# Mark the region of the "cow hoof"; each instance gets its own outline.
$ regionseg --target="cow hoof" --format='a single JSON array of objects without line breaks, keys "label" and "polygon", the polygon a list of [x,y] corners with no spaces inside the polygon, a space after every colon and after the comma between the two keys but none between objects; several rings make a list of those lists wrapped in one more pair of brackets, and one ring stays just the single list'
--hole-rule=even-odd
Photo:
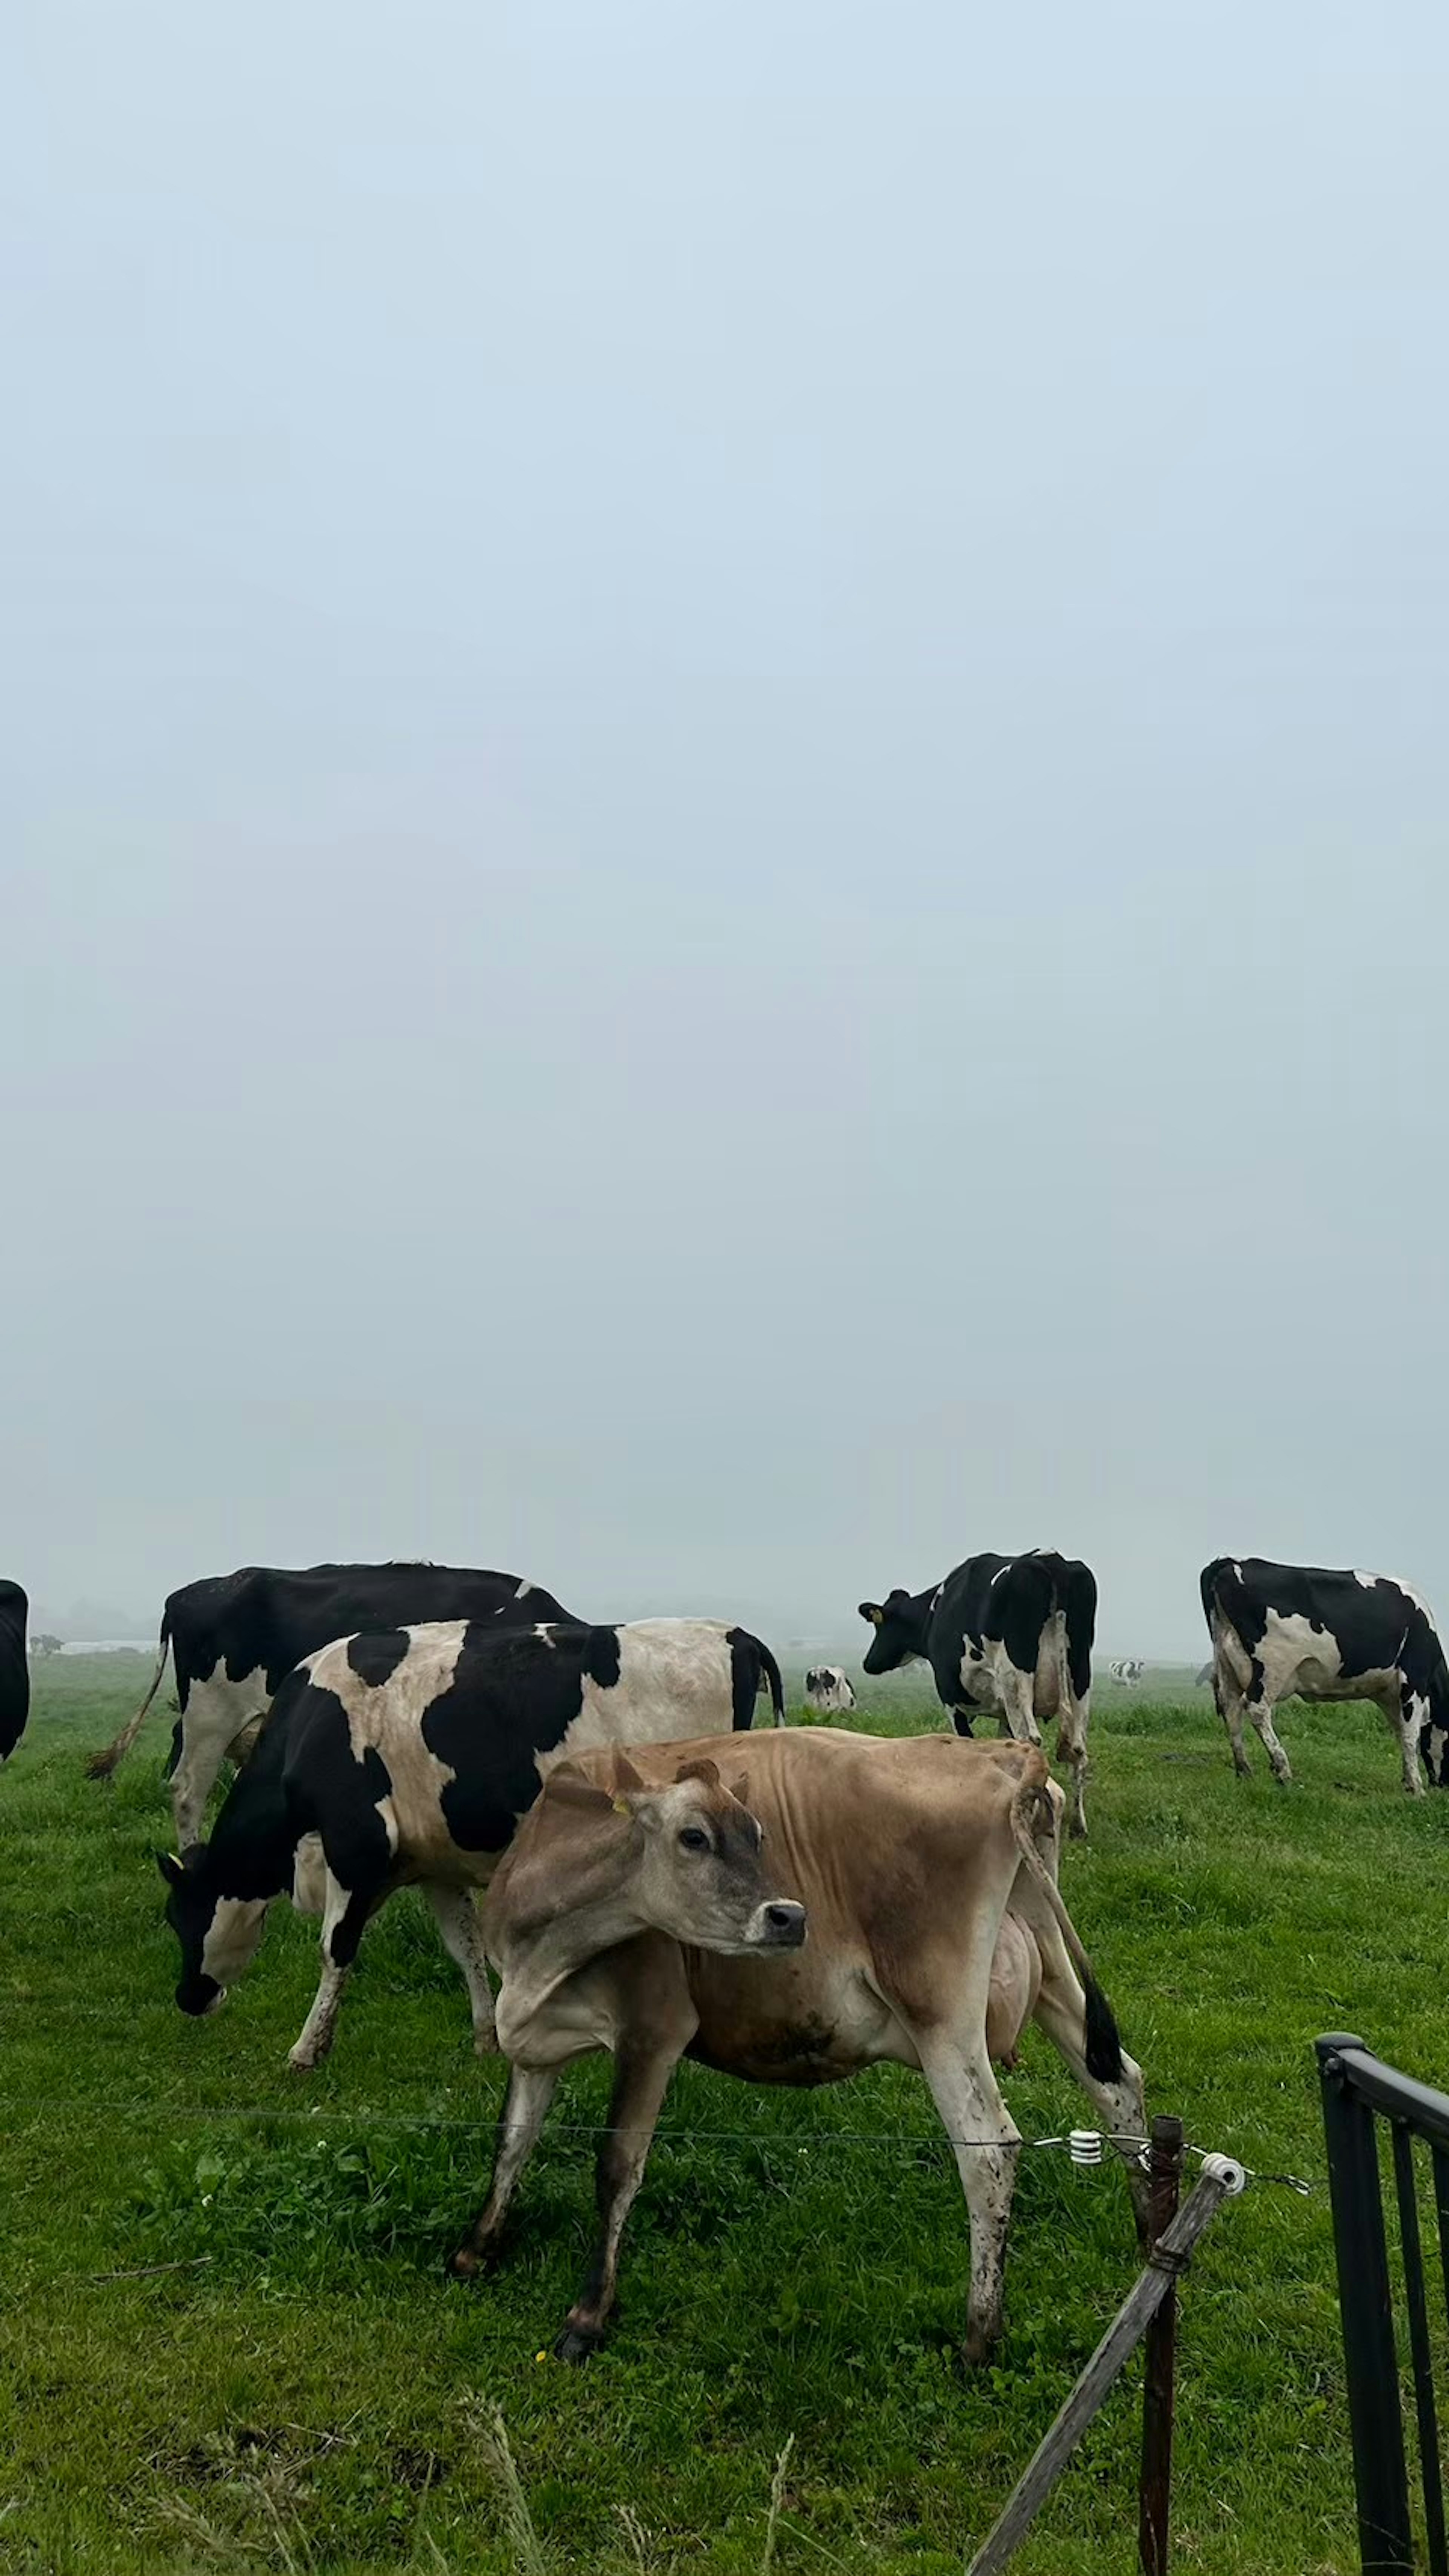
[{"label": "cow hoof", "polygon": [[480,2280],[498,2268],[500,2250],[496,2240],[480,2247],[466,2240],[448,2257],[445,2269],[449,2276],[466,2281]]},{"label": "cow hoof", "polygon": [[481,2058],[499,2054],[499,2047],[495,2029],[491,2030],[475,2032],[473,2045],[475,2055]]},{"label": "cow hoof", "polygon": [[603,2341],[603,2334],[598,2330],[571,2326],[565,2328],[553,2345],[554,2358],[575,2365],[581,2365],[589,2360],[599,2349]]},{"label": "cow hoof", "polygon": [[975,2328],[969,2328],[960,2349],[960,2357],[963,2368],[972,2371],[990,2364],[1000,2339],[999,2334],[987,2334]]},{"label": "cow hoof", "polygon": [[1087,1836],[1087,1826],[1084,1818],[1074,1817],[1069,1822],[1069,1838],[1073,1840],[1085,1840]]},{"label": "cow hoof", "polygon": [[309,2073],[314,2071],[319,2059],[317,2054],[295,2048],[289,2052],[287,2063],[292,2072]]}]

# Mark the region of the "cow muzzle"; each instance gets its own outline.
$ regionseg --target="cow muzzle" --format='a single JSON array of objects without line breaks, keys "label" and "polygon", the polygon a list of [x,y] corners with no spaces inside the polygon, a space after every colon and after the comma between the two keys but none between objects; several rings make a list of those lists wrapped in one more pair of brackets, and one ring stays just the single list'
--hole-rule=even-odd
[{"label": "cow muzzle", "polygon": [[180,1982],[175,1989],[175,1999],[179,2008],[191,2017],[204,2017],[216,2011],[226,2001],[227,1989],[203,1973],[193,1979]]},{"label": "cow muzzle", "polygon": [[771,1900],[758,1907],[750,1921],[747,1937],[751,1948],[793,1950],[802,1946],[806,1938],[807,1920],[805,1907],[797,1901]]}]

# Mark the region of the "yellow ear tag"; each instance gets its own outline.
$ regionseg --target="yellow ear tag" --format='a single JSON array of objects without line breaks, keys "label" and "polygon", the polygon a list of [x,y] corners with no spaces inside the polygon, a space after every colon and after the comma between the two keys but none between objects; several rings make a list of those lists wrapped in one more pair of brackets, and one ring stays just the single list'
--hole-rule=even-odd
[{"label": "yellow ear tag", "polygon": [[871,1623],[878,1627],[883,1626],[883,1610],[874,1607],[870,1613]]},{"label": "yellow ear tag", "polygon": [[623,1816],[628,1816],[631,1812],[626,1799],[620,1795],[612,1800],[613,1811],[617,1814]]}]

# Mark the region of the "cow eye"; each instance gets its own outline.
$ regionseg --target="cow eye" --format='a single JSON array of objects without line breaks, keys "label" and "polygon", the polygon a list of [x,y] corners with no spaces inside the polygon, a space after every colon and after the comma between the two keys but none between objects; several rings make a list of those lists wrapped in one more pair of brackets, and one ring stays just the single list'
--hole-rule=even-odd
[{"label": "cow eye", "polygon": [[704,1851],[709,1848],[709,1837],[701,1828],[690,1826],[682,1829],[679,1835],[679,1842],[682,1848],[695,1852]]}]

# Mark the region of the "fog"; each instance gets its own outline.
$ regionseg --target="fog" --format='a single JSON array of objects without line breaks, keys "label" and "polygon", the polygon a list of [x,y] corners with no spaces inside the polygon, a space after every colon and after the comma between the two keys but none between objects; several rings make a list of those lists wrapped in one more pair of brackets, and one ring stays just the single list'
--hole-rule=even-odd
[{"label": "fog", "polygon": [[1196,1569],[1224,1547],[1405,1572],[1448,1606],[1444,984],[1449,558],[1443,13],[1308,6],[895,11],[848,4],[269,7],[55,4],[6,35],[7,299],[3,1069],[12,1115],[0,1566],[47,1604],[90,1597],[149,1620],[172,1585],[243,1562],[406,1554],[518,1569],[590,1615],[695,1609],[848,1640],[860,1596],[932,1580],[974,1549],[1057,1544],[1097,1569],[1102,1652],[1201,1655]]}]

